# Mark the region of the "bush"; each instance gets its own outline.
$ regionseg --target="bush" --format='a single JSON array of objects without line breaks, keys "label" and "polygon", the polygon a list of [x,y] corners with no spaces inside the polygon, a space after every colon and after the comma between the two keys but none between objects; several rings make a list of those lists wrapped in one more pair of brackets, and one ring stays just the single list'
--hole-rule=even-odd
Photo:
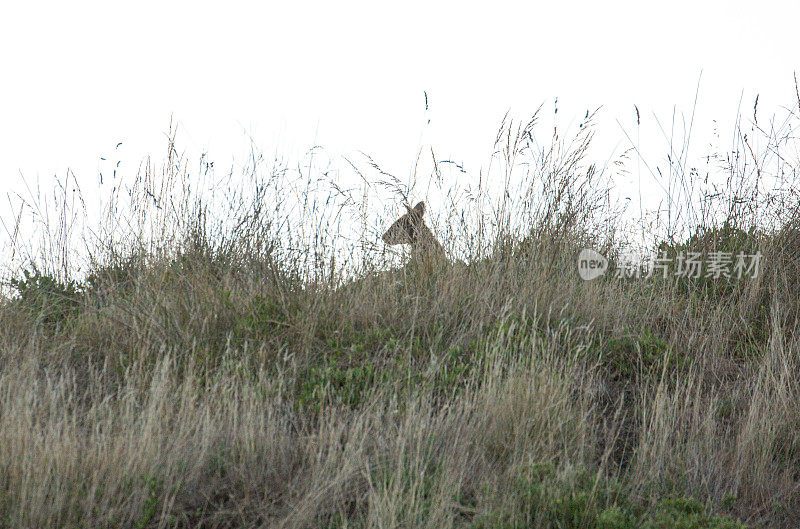
[{"label": "bush", "polygon": [[80,305],[81,293],[83,289],[83,285],[73,280],[64,282],[50,275],[41,272],[34,266],[30,271],[26,269],[23,273],[23,278],[14,280],[10,282],[18,297],[17,303],[22,313],[34,321],[37,326],[41,326],[48,333],[55,333],[64,326],[72,316],[76,314]]}]

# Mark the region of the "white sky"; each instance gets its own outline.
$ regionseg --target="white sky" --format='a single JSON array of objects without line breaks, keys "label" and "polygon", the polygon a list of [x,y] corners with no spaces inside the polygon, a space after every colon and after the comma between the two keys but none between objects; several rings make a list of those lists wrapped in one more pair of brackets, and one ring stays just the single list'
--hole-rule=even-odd
[{"label": "white sky", "polygon": [[[171,115],[179,125],[178,144],[191,155],[206,152],[222,166],[247,153],[247,133],[264,152],[295,156],[316,143],[337,154],[367,153],[389,172],[401,177],[409,176],[420,145],[433,145],[439,157],[463,161],[473,172],[487,164],[497,126],[507,109],[521,117],[559,97],[559,116],[578,121],[588,109],[603,105],[599,133],[610,151],[625,148],[616,119],[633,131],[635,103],[645,119],[654,115],[669,124],[674,104],[681,113],[690,114],[701,70],[694,145],[701,151],[708,142],[712,119],[719,120],[724,142],[742,97],[742,112],[751,116],[754,97],[760,93],[759,108],[767,117],[779,106],[795,104],[793,71],[800,70],[800,1],[643,1],[453,2],[242,2],[162,1],[106,2],[4,2],[0,8],[0,216],[6,216],[8,190],[23,191],[19,176],[47,187],[69,167],[89,191],[101,167],[100,157],[119,157],[131,172],[147,154],[161,162],[166,150],[165,136]],[[658,137],[647,152],[663,158],[667,143]],[[424,116],[424,90],[428,95],[431,110]]]}]

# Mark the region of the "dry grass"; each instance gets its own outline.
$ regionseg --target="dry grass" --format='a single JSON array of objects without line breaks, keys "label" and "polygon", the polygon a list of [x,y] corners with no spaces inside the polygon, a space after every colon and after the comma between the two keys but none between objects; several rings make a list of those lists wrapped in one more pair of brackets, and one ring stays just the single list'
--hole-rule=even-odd
[{"label": "dry grass", "polygon": [[[718,223],[688,223],[682,240],[668,239],[675,226],[653,236],[663,249],[760,249],[767,264],[760,278],[742,283],[668,280],[580,280],[573,258],[582,247],[598,248],[617,263],[625,248],[598,169],[585,162],[592,127],[537,151],[531,144],[535,121],[520,127],[505,123],[498,137],[497,169],[507,176],[502,194],[473,189],[465,206],[436,224],[450,254],[464,261],[430,270],[415,262],[398,269],[371,243],[392,214],[375,219],[364,204],[335,189],[341,207],[332,214],[310,169],[289,187],[286,167],[270,167],[249,191],[229,194],[220,205],[203,204],[188,192],[188,172],[173,150],[160,174],[148,165],[134,183],[127,208],[114,195],[95,239],[86,238],[91,273],[73,274],[67,221],[47,247],[58,248],[10,284],[13,294],[0,300],[0,527],[737,527],[736,518],[751,526],[796,527],[800,521],[800,398],[797,327],[798,299],[795,204],[772,201],[739,213],[729,207]],[[739,204],[754,170],[761,174],[791,138],[765,135],[768,147],[755,166],[728,165],[730,192],[721,207]],[[404,195],[409,191],[384,174],[382,183]],[[255,178],[265,169],[255,159],[245,173]],[[784,174],[798,175],[785,156],[778,156]]]}]

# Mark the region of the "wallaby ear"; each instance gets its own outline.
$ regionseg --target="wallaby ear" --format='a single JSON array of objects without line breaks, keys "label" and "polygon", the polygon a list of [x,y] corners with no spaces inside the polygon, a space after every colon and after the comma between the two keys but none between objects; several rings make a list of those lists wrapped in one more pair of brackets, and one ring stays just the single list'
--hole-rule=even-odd
[{"label": "wallaby ear", "polygon": [[414,208],[415,213],[421,217],[424,215],[425,209],[425,205],[424,201],[419,201]]}]

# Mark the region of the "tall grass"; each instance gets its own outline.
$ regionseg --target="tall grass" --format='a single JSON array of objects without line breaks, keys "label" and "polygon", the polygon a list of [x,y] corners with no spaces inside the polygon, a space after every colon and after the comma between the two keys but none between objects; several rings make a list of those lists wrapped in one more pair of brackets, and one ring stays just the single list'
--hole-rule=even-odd
[{"label": "tall grass", "polygon": [[[196,175],[171,144],[163,167],[146,164],[132,182],[115,184],[95,229],[82,231],[83,249],[77,247],[71,221],[44,233],[49,252],[15,242],[15,254],[24,256],[25,271],[11,270],[0,306],[0,525],[10,527],[570,527],[796,527],[800,519],[800,398],[797,375],[797,280],[796,161],[786,153],[795,139],[762,131],[763,150],[737,153],[752,161],[725,164],[727,186],[713,215],[692,215],[679,231],[672,222],[652,230],[649,251],[761,251],[765,264],[759,277],[738,281],[670,278],[581,280],[574,259],[581,248],[596,248],[617,265],[629,249],[619,209],[608,199],[609,171],[586,161],[593,130],[589,117],[572,136],[557,131],[544,148],[535,140],[537,117],[523,124],[502,123],[490,176],[452,193],[431,220],[454,263],[433,269],[400,260],[375,243],[398,209],[380,209],[419,192],[368,161],[350,166],[364,176],[362,188],[343,189],[319,149],[296,168],[255,156],[240,170],[249,186],[199,173],[213,183],[213,195],[191,189]],[[64,185],[60,219],[80,218],[81,208]],[[764,192],[762,175],[779,166],[782,191]],[[694,172],[671,165],[684,189],[695,189]],[[443,164],[432,156],[433,187],[447,181]],[[744,195],[752,197],[750,209],[739,207]]]}]

